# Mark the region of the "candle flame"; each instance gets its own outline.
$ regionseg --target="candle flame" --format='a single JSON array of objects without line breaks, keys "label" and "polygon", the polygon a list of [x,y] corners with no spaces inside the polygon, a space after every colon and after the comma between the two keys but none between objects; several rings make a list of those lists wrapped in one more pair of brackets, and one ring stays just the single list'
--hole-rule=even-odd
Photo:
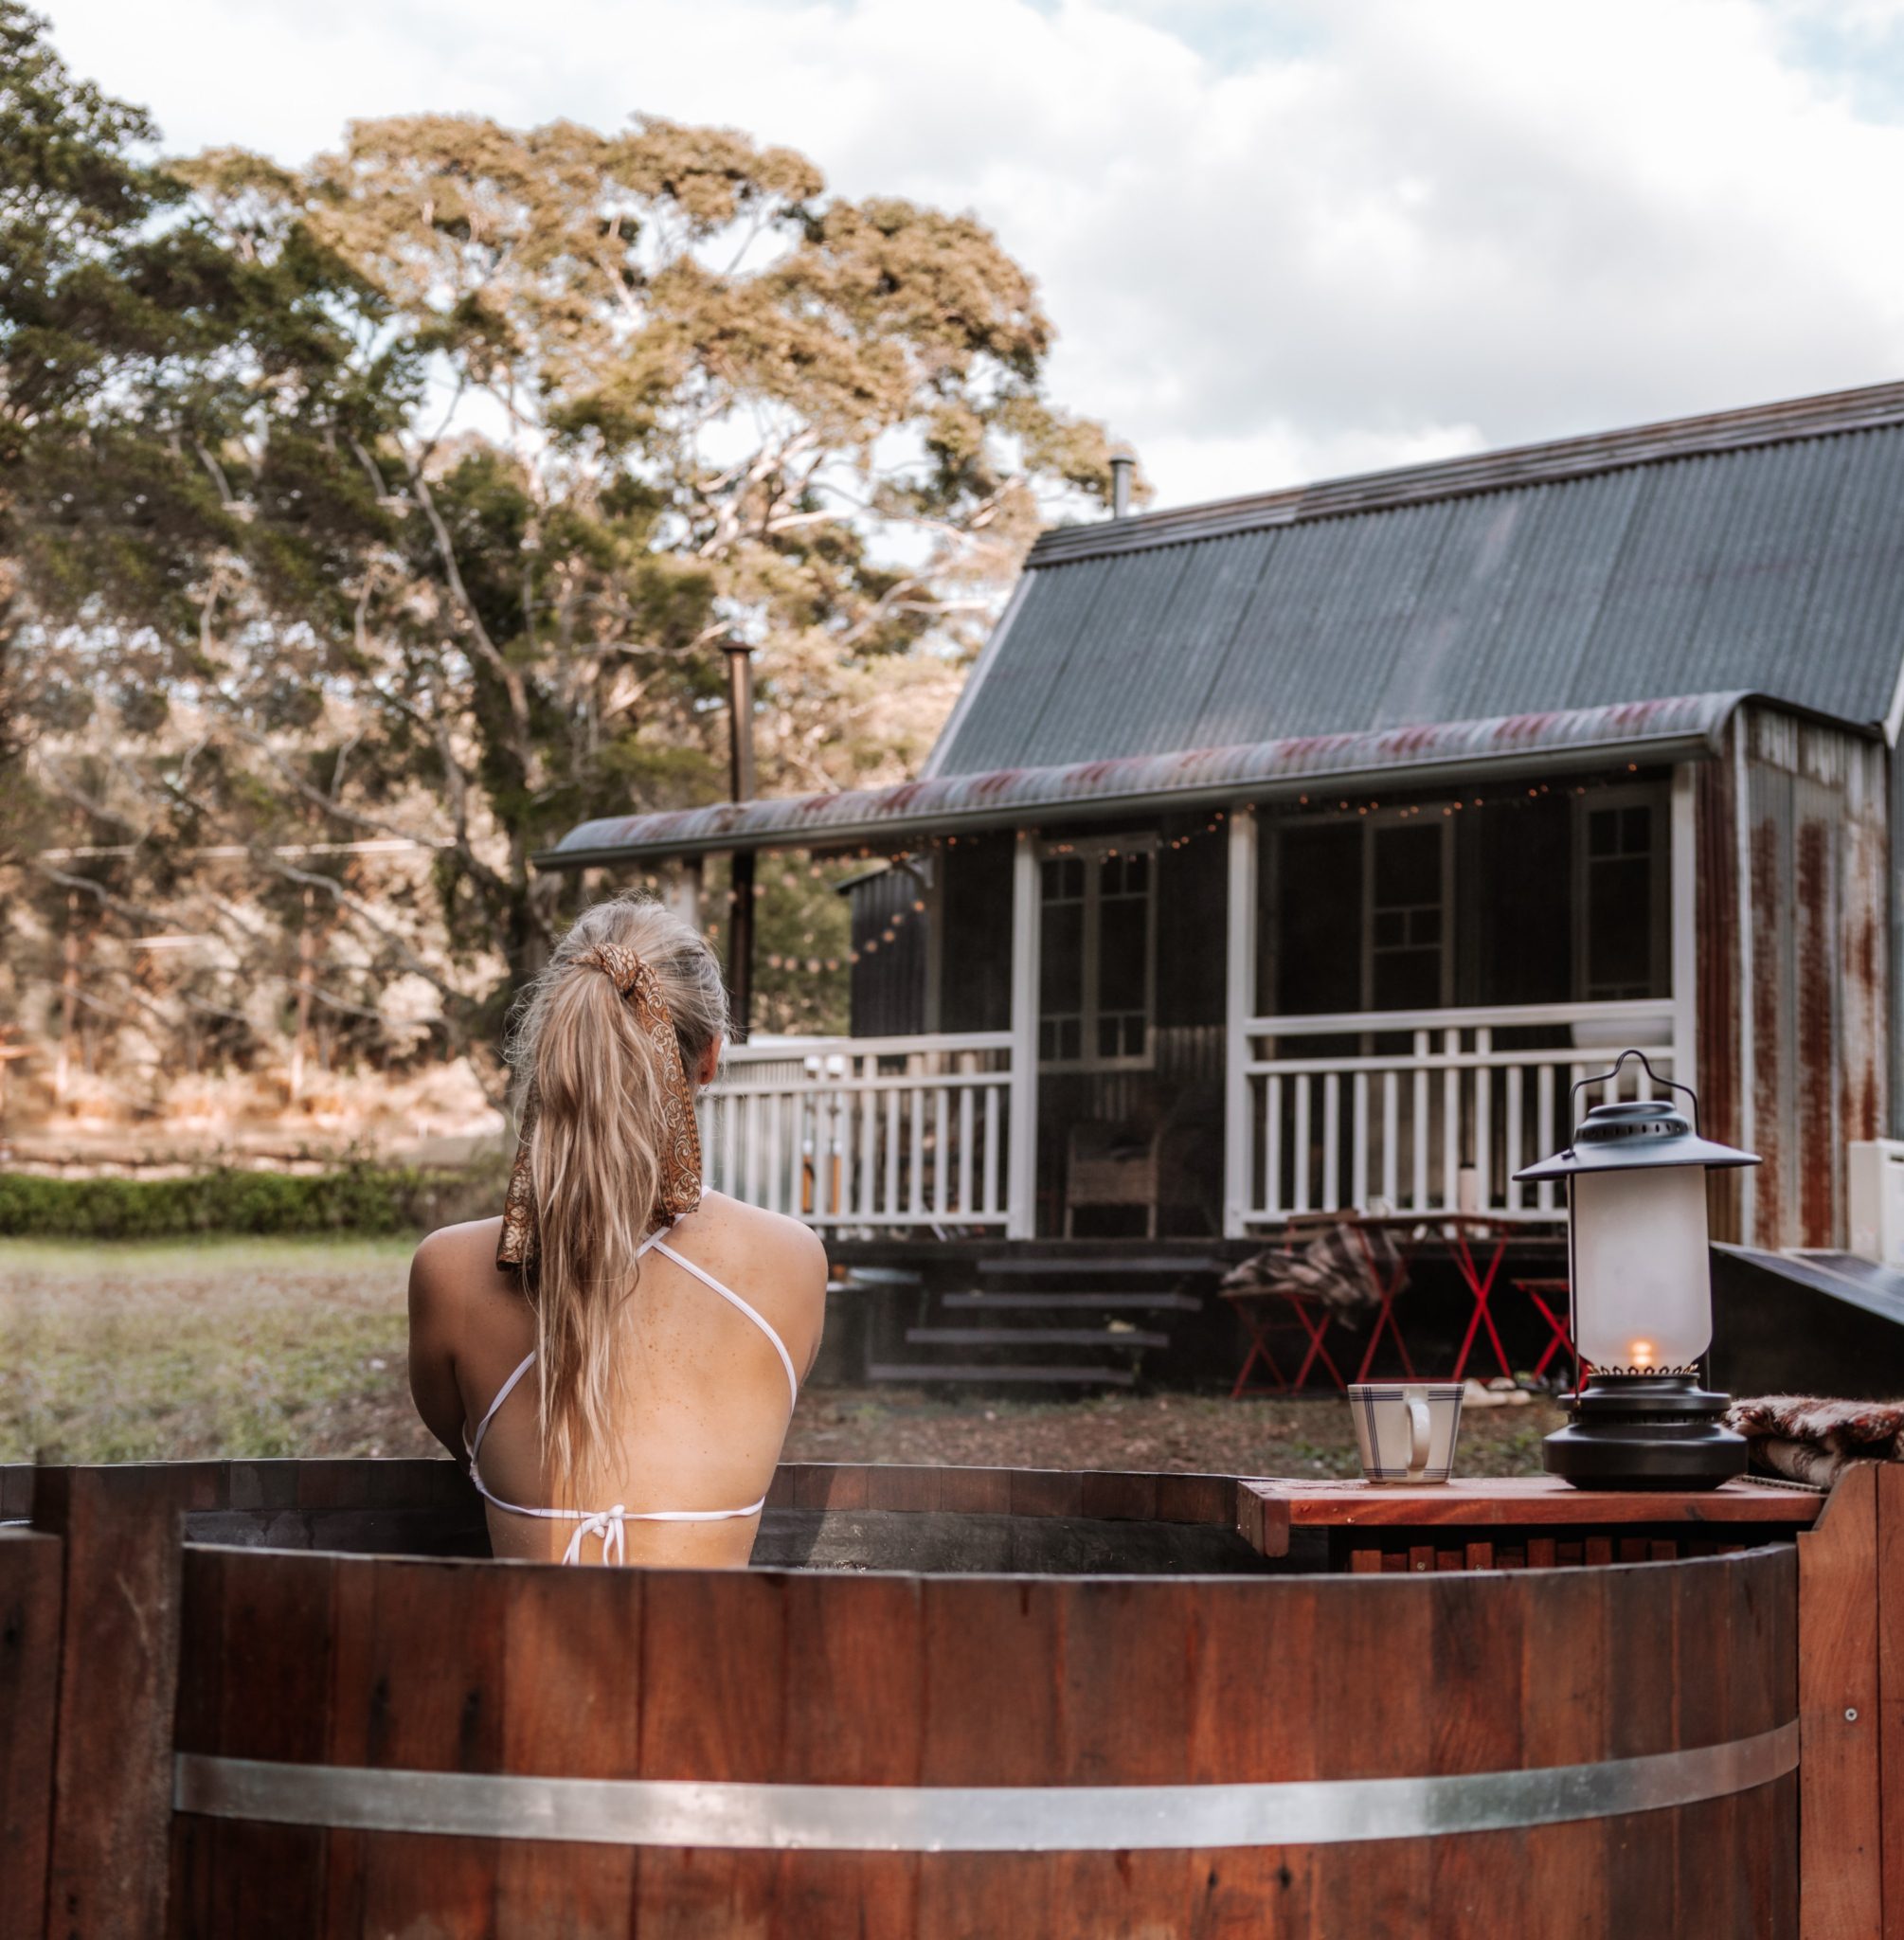
[{"label": "candle flame", "polygon": [[1649,1368],[1655,1364],[1657,1349],[1651,1340],[1640,1339],[1632,1342],[1628,1350],[1629,1365],[1639,1369]]}]

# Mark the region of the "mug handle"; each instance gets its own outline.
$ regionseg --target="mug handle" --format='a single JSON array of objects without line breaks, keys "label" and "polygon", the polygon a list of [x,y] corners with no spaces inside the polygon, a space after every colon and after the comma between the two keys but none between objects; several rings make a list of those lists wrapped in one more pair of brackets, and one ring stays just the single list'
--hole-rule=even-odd
[{"label": "mug handle", "polygon": [[1431,1438],[1430,1413],[1426,1398],[1411,1397],[1407,1400],[1410,1429],[1410,1449],[1409,1468],[1411,1475],[1426,1470],[1429,1460]]}]

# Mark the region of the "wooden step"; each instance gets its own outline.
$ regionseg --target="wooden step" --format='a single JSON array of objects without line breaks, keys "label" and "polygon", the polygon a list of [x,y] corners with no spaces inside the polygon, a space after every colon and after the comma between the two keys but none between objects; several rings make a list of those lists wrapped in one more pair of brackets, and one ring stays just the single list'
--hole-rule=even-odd
[{"label": "wooden step", "polygon": [[1029,1292],[952,1292],[942,1296],[941,1303],[944,1308],[1003,1313],[1029,1310],[1163,1311],[1191,1313],[1201,1311],[1205,1303],[1199,1296],[1170,1292],[1127,1292],[1095,1293],[1069,1291],[1046,1293]]},{"label": "wooden step", "polygon": [[1121,1348],[1163,1348],[1169,1345],[1168,1334],[1133,1328],[997,1327],[917,1326],[907,1329],[907,1341],[916,1345],[1008,1346],[1038,1345]]},{"label": "wooden step", "polygon": [[1171,1277],[1183,1278],[1218,1273],[1225,1263],[1206,1257],[1082,1255],[1078,1257],[997,1255],[979,1261],[980,1275],[1002,1277]]},{"label": "wooden step", "polygon": [[1131,1370],[1112,1367],[1050,1366],[1001,1364],[976,1365],[870,1363],[867,1372],[870,1380],[919,1385],[951,1382],[978,1385],[997,1383],[1134,1387],[1137,1377]]}]

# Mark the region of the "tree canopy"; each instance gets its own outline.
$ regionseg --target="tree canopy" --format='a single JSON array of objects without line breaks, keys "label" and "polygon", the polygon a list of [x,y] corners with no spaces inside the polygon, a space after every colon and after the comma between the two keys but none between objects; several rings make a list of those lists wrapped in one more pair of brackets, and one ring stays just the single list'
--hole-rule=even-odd
[{"label": "tree canopy", "polygon": [[[725,796],[724,644],[756,650],[762,785],[803,790],[896,778],[921,756],[1038,525],[1108,493],[1106,435],[1051,404],[1043,381],[1052,333],[1030,278],[978,220],[894,200],[834,197],[811,161],[737,134],[638,117],[620,134],[439,116],[353,123],[341,149],[296,170],[232,149],[161,167],[148,120],[66,74],[32,14],[0,0],[0,671],[33,724],[14,835],[48,952],[76,903],[99,934],[184,931],[205,943],[161,980],[127,970],[128,1002],[189,1033],[218,1015],[230,1055],[283,1032],[294,997],[349,1034],[387,1035],[398,983],[439,1049],[485,1053],[515,979],[539,962],[563,922],[563,884],[529,859],[580,818]],[[770,871],[763,934],[817,961],[843,931],[824,877]],[[759,984],[769,1022],[822,1019],[828,997],[794,974]]]}]

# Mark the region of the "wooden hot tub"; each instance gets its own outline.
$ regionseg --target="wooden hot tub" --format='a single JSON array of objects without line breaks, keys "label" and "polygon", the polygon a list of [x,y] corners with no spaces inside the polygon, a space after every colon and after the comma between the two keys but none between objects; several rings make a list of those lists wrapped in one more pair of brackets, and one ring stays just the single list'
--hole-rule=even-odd
[{"label": "wooden hot tub", "polygon": [[[1473,1484],[1442,1492],[1280,1487],[1226,1479],[801,1466],[783,1471],[749,1572],[569,1570],[481,1559],[481,1518],[448,1464],[200,1464],[146,1470],[43,1471],[36,1527],[0,1538],[0,1797],[29,1806],[44,1754],[45,1931],[182,1934],[1678,1934],[1753,1939],[1800,1933],[1800,1556],[1795,1539],[1820,1500],[1735,1484],[1699,1500],[1581,1497],[1545,1484]],[[1802,1539],[1841,1578],[1863,1506]],[[43,1931],[19,1907],[0,1913],[0,1933]],[[21,1507],[18,1476],[0,1479],[0,1509]],[[114,1902],[143,1893],[151,1914],[127,1918]]]}]

